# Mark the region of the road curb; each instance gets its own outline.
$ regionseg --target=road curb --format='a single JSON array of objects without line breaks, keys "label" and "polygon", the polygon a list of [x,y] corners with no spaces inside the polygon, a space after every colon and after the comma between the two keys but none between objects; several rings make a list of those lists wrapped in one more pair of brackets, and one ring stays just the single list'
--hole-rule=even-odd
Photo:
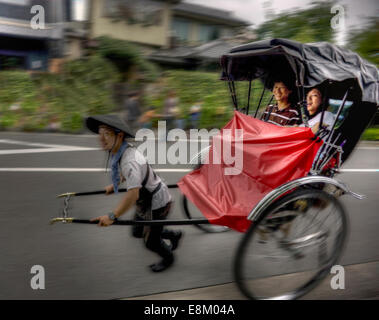
[{"label": "road curb", "polygon": [[[379,275],[379,261],[371,262],[344,266],[345,274],[345,289],[339,289],[333,290],[330,285],[331,279],[336,274],[331,274],[317,287],[313,291],[300,299],[303,300],[379,300],[379,287],[378,283]],[[120,300],[244,300],[246,299],[239,291],[236,284],[233,282],[224,284],[185,290],[168,292],[156,294],[126,298]],[[296,277],[296,273],[292,276]]]}]

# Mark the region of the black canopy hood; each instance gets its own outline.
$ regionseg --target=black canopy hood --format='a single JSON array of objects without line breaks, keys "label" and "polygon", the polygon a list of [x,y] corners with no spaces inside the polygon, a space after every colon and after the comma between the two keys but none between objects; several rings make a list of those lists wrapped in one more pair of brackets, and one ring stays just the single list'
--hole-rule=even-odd
[{"label": "black canopy hood", "polygon": [[363,59],[357,54],[351,51],[329,43],[323,42],[303,44],[295,41],[283,39],[274,39],[254,42],[232,48],[229,52],[221,57],[221,64],[223,71],[220,80],[230,80],[234,81],[260,79],[265,83],[268,88],[272,88],[272,78],[279,74],[286,77],[295,84],[308,88],[320,85],[326,81],[356,85],[360,90],[361,95],[360,100],[378,105],[379,101],[379,75],[376,67]]}]

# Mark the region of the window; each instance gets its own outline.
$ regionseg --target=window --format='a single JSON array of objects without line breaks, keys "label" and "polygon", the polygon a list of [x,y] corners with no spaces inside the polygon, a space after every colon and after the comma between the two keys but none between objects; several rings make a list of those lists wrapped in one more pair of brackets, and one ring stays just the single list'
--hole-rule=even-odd
[{"label": "window", "polygon": [[104,3],[103,12],[105,16],[112,16],[116,14],[117,14],[119,7],[121,4],[122,3],[118,0],[107,0],[109,1],[104,1]]},{"label": "window", "polygon": [[221,31],[221,36],[226,37],[231,37],[233,35],[233,31],[231,29],[227,28],[223,28],[222,33]]},{"label": "window", "polygon": [[198,37],[198,40],[202,42],[208,42],[219,38],[220,34],[219,30],[216,26],[208,25],[201,25],[199,29],[200,29]]},{"label": "window", "polygon": [[150,0],[108,0],[104,1],[103,14],[105,17],[109,17],[114,19],[114,21],[118,21],[123,20],[130,24],[142,24],[143,26],[160,25],[163,19],[163,12],[164,6],[160,3]]},{"label": "window", "polygon": [[172,23],[172,29],[174,36],[181,41],[188,41],[189,39],[189,29],[190,25],[189,21],[188,21],[181,19],[174,19]]},{"label": "window", "polygon": [[0,53],[0,70],[4,70],[21,69],[25,68],[25,57],[21,56],[15,56],[1,55]]}]

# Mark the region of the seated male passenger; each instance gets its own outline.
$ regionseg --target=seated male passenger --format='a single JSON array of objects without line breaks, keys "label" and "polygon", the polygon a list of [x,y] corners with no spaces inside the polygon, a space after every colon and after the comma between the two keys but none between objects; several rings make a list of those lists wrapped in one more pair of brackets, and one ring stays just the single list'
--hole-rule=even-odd
[{"label": "seated male passenger", "polygon": [[300,124],[301,120],[300,113],[293,102],[291,86],[283,80],[277,80],[274,82],[273,91],[274,97],[276,101],[276,105],[269,105],[261,116],[261,120],[274,124],[281,126],[292,126]]}]

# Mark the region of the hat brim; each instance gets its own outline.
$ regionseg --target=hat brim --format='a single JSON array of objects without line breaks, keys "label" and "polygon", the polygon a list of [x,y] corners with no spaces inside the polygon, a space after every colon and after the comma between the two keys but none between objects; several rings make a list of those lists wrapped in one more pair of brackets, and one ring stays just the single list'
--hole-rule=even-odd
[{"label": "hat brim", "polygon": [[99,128],[101,125],[105,125],[114,129],[125,133],[125,137],[129,138],[133,138],[135,137],[131,130],[130,129],[120,118],[115,115],[99,115],[97,116],[93,116],[87,117],[85,123],[87,128],[91,131],[97,134],[99,133]]}]

